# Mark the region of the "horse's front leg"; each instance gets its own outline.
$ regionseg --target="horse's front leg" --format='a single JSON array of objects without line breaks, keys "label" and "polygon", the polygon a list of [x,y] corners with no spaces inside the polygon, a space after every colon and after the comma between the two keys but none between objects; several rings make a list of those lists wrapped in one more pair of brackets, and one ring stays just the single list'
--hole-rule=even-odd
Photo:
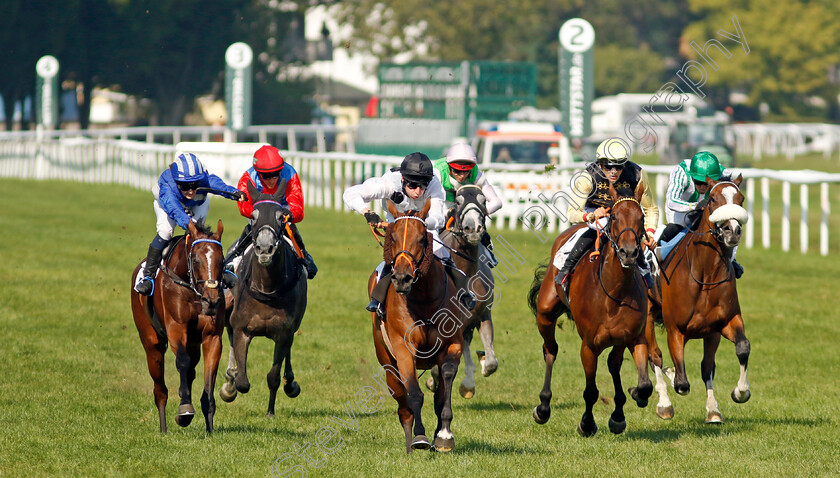
[{"label": "horse's front leg", "polygon": [[674,415],[674,411],[672,403],[669,398],[666,378],[663,371],[663,359],[661,350],[657,345],[655,328],[654,315],[649,313],[647,319],[645,334],[648,347],[648,354],[650,367],[654,371],[656,382],[654,387],[659,397],[656,409],[657,416],[663,419],[671,419]]},{"label": "horse's front leg", "polygon": [[480,363],[482,376],[486,377],[494,373],[498,367],[498,362],[494,350],[494,327],[491,318],[491,313],[488,309],[484,314],[479,325],[479,332],[484,348],[484,356],[480,356]]},{"label": "horse's front leg", "polygon": [[749,400],[751,394],[747,377],[747,368],[750,351],[750,342],[745,335],[743,320],[740,314],[737,314],[721,332],[724,336],[735,344],[736,355],[738,358],[740,366],[740,373],[739,380],[731,395],[732,399],[737,403],[744,403]]},{"label": "horse's front leg", "polygon": [[246,334],[243,329],[234,329],[233,334],[233,347],[236,366],[236,373],[234,378],[234,382],[237,392],[246,393],[250,390],[250,383],[247,374],[247,360],[248,348],[252,337]]},{"label": "horse's front leg", "polygon": [[[652,395],[653,387],[649,378],[647,363],[649,356],[647,339],[641,334],[636,340],[632,347],[632,354],[638,373],[638,381],[636,387],[631,387],[628,391],[631,397],[636,403],[638,407],[643,408],[647,406],[649,397]],[[661,363],[661,355],[660,357],[660,365]]]},{"label": "horse's front leg", "polygon": [[715,369],[715,355],[721,339],[721,334],[716,333],[704,338],[704,355],[701,364],[701,376],[706,388],[707,395],[706,406],[706,423],[722,423],[723,421],[716,399],[714,395],[713,384]]},{"label": "horse's front leg", "polygon": [[204,390],[202,394],[201,401],[202,412],[204,414],[207,433],[213,433],[213,420],[216,408],[215,397],[214,395],[216,378],[221,355],[222,345],[221,334],[207,334],[202,339],[202,349],[204,360]]},{"label": "horse's front leg", "polygon": [[454,438],[451,429],[451,422],[453,418],[451,403],[452,390],[455,378],[462,353],[462,348],[457,342],[449,345],[443,360],[439,364],[441,372],[441,381],[435,396],[435,410],[438,420],[438,424],[435,436],[434,446],[436,451],[441,452],[449,452],[453,450],[455,445]]},{"label": "horse's front leg", "polygon": [[667,328],[667,337],[669,346],[669,350],[674,366],[674,371],[673,386],[676,392],[681,395],[687,395],[690,390],[690,385],[688,381],[685,369],[684,352],[685,344],[686,340],[684,335],[675,326]]},{"label": "horse's front leg", "polygon": [[543,339],[543,354],[546,367],[543,387],[540,393],[540,404],[533,409],[532,415],[536,423],[543,424],[549,420],[551,412],[550,403],[552,397],[551,386],[553,367],[558,351],[558,345],[555,338],[556,322],[559,315],[557,309],[560,305],[560,298],[556,294],[553,288],[553,277],[548,274],[541,287],[538,299],[536,318],[539,332]]},{"label": "horse's front leg", "polygon": [[233,334],[232,327],[226,327],[230,345],[229,350],[229,358],[227,367],[225,373],[225,382],[220,389],[220,398],[226,402],[231,402],[235,400],[237,393],[234,383],[234,379],[236,374],[236,365],[233,344]]},{"label": "horse's front leg", "polygon": [[596,382],[597,360],[598,356],[584,341],[581,346],[580,355],[586,378],[586,386],[583,395],[586,407],[585,411],[577,428],[578,433],[584,437],[594,436],[597,431],[597,426],[594,420],[592,410],[599,397],[599,393]]},{"label": "horse's front leg", "polygon": [[194,352],[198,355],[199,351],[192,352],[187,344],[187,335],[186,331],[175,327],[171,327],[166,331],[170,341],[170,346],[173,350],[175,357],[176,368],[179,374],[180,380],[179,393],[181,400],[175,419],[176,423],[182,427],[188,426],[196,413],[191,401],[191,386],[195,376],[194,362],[191,356]]},{"label": "horse's front leg", "polygon": [[626,396],[623,392],[620,371],[623,360],[624,346],[616,345],[612,349],[608,357],[608,369],[612,378],[615,391],[614,402],[615,400],[615,408],[611,415],[608,423],[610,431],[615,434],[621,434],[626,428],[626,422],[623,408],[626,402]]},{"label": "horse's front leg", "polygon": [[470,348],[470,344],[473,337],[474,327],[468,326],[467,330],[465,330],[463,334],[464,340],[464,352],[463,356],[465,367],[465,376],[460,385],[459,390],[460,395],[466,399],[469,399],[473,397],[475,392],[475,384],[474,377],[476,368],[471,356]]},{"label": "horse's front leg", "polygon": [[[422,419],[421,412],[424,400],[424,396],[417,379],[416,368],[413,355],[403,347],[396,350],[398,369],[400,374],[405,380],[405,387],[407,391],[407,395],[406,400],[413,419],[413,438],[410,445],[411,449],[427,449],[432,447],[425,434],[425,429],[422,423]],[[399,343],[392,338],[391,344]]]}]

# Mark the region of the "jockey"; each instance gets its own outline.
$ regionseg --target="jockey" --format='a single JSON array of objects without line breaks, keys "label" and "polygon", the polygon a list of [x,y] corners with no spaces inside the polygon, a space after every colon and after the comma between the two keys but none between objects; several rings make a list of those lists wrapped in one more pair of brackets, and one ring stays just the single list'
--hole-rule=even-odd
[{"label": "jockey", "polygon": [[[620,196],[631,197],[642,187],[644,191],[641,200],[641,205],[644,212],[644,224],[646,235],[642,242],[650,247],[654,244],[652,240],[658,220],[659,210],[653,199],[646,172],[639,166],[629,160],[629,149],[625,143],[615,138],[604,140],[598,147],[595,156],[596,162],[588,165],[585,171],[575,176],[571,198],[568,208],[569,222],[574,223],[586,222],[589,229],[581,235],[572,248],[563,266],[555,277],[555,281],[568,294],[569,277],[585,251],[591,248],[596,238],[596,221],[602,228],[607,222],[601,218],[608,217],[607,208],[611,208],[613,203],[608,191],[611,184]],[[639,254],[638,265],[648,288],[653,286],[653,279],[643,253]]]},{"label": "jockey", "polygon": [[[210,202],[205,192],[197,193],[196,189],[200,187],[210,188],[212,193],[243,202],[247,198],[234,188],[215,175],[208,172],[194,153],[180,153],[169,168],[162,173],[152,190],[154,197],[153,205],[157,220],[156,225],[157,234],[150,244],[141,281],[134,288],[138,293],[149,296],[154,293],[154,279],[160,264],[163,250],[170,242],[176,225],[186,230],[190,221],[197,223],[203,221],[208,214]],[[222,277],[227,287],[231,286],[226,277]]]},{"label": "jockey", "polygon": [[[475,299],[469,290],[467,277],[454,264],[447,249],[442,247],[437,231],[445,226],[444,191],[439,179],[433,173],[433,166],[427,155],[416,151],[406,156],[399,167],[386,173],[382,176],[368,179],[364,183],[350,187],[343,193],[343,200],[348,207],[360,214],[364,215],[369,224],[376,226],[382,222],[381,218],[368,207],[369,203],[374,200],[381,200],[386,212],[388,199],[392,201],[397,211],[422,210],[427,199],[431,199],[431,206],[425,222],[427,228],[433,237],[433,253],[441,262],[458,289],[465,292],[461,297],[461,302],[471,311],[475,305]],[[381,270],[367,310],[384,315],[381,304],[385,299],[391,276],[391,266],[383,261],[377,269]],[[388,212],[386,216],[387,222],[394,222],[394,217]]]},{"label": "jockey", "polygon": [[[702,151],[697,153],[690,159],[684,160],[672,169],[666,195],[666,218],[669,224],[665,227],[659,239],[660,242],[668,242],[687,226],[694,230],[702,214],[702,209],[707,205],[710,188],[706,182],[706,176],[716,181],[721,179],[728,180],[730,175],[725,173],[716,156],[709,152]],[[731,259],[736,279],[743,275],[743,267],[735,260],[736,246]]]},{"label": "jockey", "polygon": [[[455,196],[458,188],[462,185],[472,184],[480,187],[486,199],[486,216],[493,214],[502,207],[502,202],[493,187],[477,167],[476,154],[472,147],[465,143],[457,143],[449,148],[445,157],[434,161],[435,175],[440,180],[446,194],[445,207],[451,211],[455,206]],[[485,230],[480,240],[485,252],[485,256],[489,258],[490,267],[495,267],[498,263],[492,251],[492,244],[490,234]]]},{"label": "jockey", "polygon": [[302,189],[299,177],[295,169],[291,165],[287,164],[277,148],[269,145],[264,145],[255,152],[253,159],[253,166],[244,172],[238,183],[238,190],[242,192],[245,197],[244,201],[238,204],[241,215],[249,219],[240,237],[233,248],[225,258],[225,268],[232,272],[235,266],[233,262],[245,251],[252,241],[251,233],[252,225],[250,220],[253,210],[253,201],[248,192],[248,183],[253,184],[257,190],[265,194],[275,194],[281,178],[286,180],[285,198],[280,203],[288,209],[287,213],[291,216],[290,228],[299,247],[304,257],[301,261],[306,269],[308,279],[314,278],[318,270],[311,255],[306,250],[303,241],[295,224],[303,220],[304,216],[304,201]]}]

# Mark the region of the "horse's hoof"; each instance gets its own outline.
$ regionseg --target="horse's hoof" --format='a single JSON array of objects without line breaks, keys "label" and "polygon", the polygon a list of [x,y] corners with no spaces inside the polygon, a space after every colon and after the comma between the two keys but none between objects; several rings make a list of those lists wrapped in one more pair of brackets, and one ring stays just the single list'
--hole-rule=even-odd
[{"label": "horse's hoof", "polygon": [[588,431],[583,429],[583,423],[582,422],[578,424],[577,430],[578,434],[583,437],[590,437],[595,435],[597,431],[597,425],[593,424],[592,429],[593,430]]},{"label": "horse's hoof", "polygon": [[219,392],[220,398],[224,401],[229,403],[234,401],[238,393],[234,386],[231,382],[225,382],[222,386]]},{"label": "horse's hoof", "polygon": [[545,418],[541,417],[539,410],[539,406],[536,406],[533,410],[532,415],[534,419],[537,424],[544,424],[549,420],[550,416],[550,409],[548,409],[548,413],[547,411]]},{"label": "horse's hoof", "polygon": [[482,352],[479,356],[480,363],[482,376],[487,377],[494,373],[498,367],[498,361],[494,358],[491,360],[486,359],[485,355]]},{"label": "horse's hoof", "polygon": [[195,415],[195,410],[192,404],[186,403],[188,404],[181,404],[175,417],[175,423],[182,427],[187,427],[191,422]]},{"label": "horse's hoof", "polygon": [[433,392],[437,391],[436,390],[435,381],[433,377],[429,377],[426,381],[425,384],[427,388],[428,389]]},{"label": "horse's hoof", "polygon": [[453,451],[455,443],[453,438],[443,439],[445,438],[436,437],[434,444],[434,450],[437,452],[447,453]]},{"label": "horse's hoof", "polygon": [[736,388],[732,392],[731,397],[734,402],[739,403],[744,403],[748,401],[751,397],[751,393],[749,389],[745,391],[741,392]]},{"label": "horse's hoof", "polygon": [[235,387],[237,391],[244,394],[249,392],[250,388],[250,383],[247,378],[242,375],[238,374],[234,380]]},{"label": "horse's hoof", "polygon": [[724,420],[723,419],[721,414],[717,411],[711,411],[707,413],[705,421],[708,424],[722,424]]},{"label": "horse's hoof", "polygon": [[275,417],[274,413],[270,412],[267,412],[265,416],[265,418],[267,418],[271,419]]},{"label": "horse's hoof", "polygon": [[643,397],[639,394],[637,387],[632,387],[628,389],[628,392],[639,408],[645,408],[648,404],[648,398],[650,395]]},{"label": "horse's hoof", "polygon": [[416,435],[412,441],[411,446],[412,449],[423,449],[423,450],[431,448],[431,444],[428,440],[425,435]]},{"label": "horse's hoof", "polygon": [[661,407],[663,406],[657,406],[656,411],[657,416],[662,419],[667,420],[672,419],[674,415],[674,410],[673,406]]},{"label": "horse's hoof", "polygon": [[461,384],[459,388],[459,392],[462,397],[466,399],[471,399],[474,395],[475,391],[475,387],[466,387],[465,385]]},{"label": "horse's hoof", "polygon": [[674,389],[677,394],[682,395],[688,395],[690,391],[690,386],[687,382],[685,383],[677,383],[674,385]]},{"label": "horse's hoof", "polygon": [[299,385],[296,381],[292,381],[291,384],[284,385],[284,392],[288,397],[293,398],[297,397],[301,393],[301,389]]},{"label": "horse's hoof", "polygon": [[621,434],[626,428],[626,420],[619,422],[614,421],[612,417],[609,418],[608,424],[610,431],[615,434]]}]

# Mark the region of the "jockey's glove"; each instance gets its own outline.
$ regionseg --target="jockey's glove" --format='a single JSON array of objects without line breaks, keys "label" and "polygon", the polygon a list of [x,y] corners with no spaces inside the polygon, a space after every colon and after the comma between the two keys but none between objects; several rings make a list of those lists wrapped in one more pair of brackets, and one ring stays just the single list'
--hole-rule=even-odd
[{"label": "jockey's glove", "polygon": [[704,198],[696,203],[694,209],[695,210],[699,211],[705,208],[709,201],[708,198]]},{"label": "jockey's glove", "polygon": [[378,214],[374,212],[370,211],[372,212],[368,212],[364,213],[364,216],[367,222],[371,225],[375,226],[380,223],[382,222],[382,220]]}]

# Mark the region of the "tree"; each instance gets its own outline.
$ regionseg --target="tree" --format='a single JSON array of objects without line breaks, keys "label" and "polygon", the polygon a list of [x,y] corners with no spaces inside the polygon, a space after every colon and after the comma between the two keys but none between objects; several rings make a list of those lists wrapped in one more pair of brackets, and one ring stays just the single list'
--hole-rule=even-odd
[{"label": "tree", "polygon": [[[726,47],[730,56],[712,48],[711,56],[720,69],[707,68],[707,86],[727,89],[744,89],[748,94],[748,102],[752,107],[766,101],[777,111],[787,116],[795,116],[802,108],[807,96],[818,95],[832,103],[836,101],[837,85],[831,83],[828,72],[840,63],[840,8],[837,3],[829,0],[810,1],[800,0],[779,3],[768,0],[742,0],[728,8],[722,8],[730,3],[719,0],[690,0],[691,8],[701,19],[688,26],[682,35],[682,52],[691,60],[703,60],[691,45],[692,41],[701,49],[709,39],[717,39]],[[746,39],[746,46],[727,39],[719,32],[723,30],[735,36],[736,20]]]}]

